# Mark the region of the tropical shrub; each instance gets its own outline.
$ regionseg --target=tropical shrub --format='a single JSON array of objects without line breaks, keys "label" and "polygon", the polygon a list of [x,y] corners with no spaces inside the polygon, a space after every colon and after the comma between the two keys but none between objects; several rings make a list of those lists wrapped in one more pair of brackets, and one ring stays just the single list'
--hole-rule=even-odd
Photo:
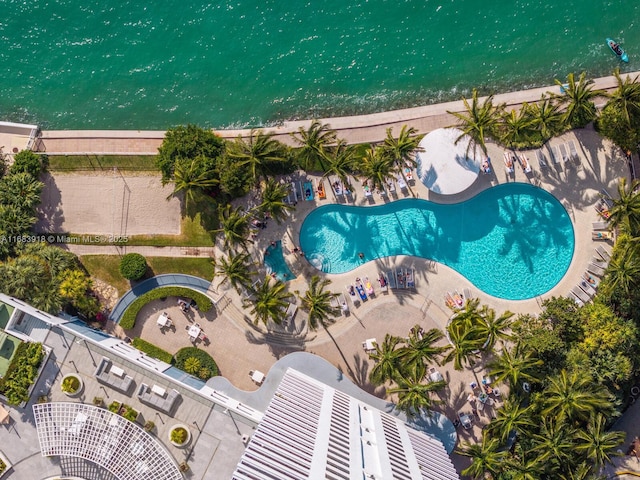
[{"label": "tropical shrub", "polygon": [[135,326],[136,318],[140,310],[149,302],[157,299],[169,297],[180,297],[192,299],[196,302],[198,308],[201,312],[205,312],[211,309],[213,305],[211,300],[205,295],[189,288],[169,286],[170,287],[159,287],[144,294],[137,298],[125,311],[119,323],[123,329],[130,329]]},{"label": "tropical shrub", "polygon": [[145,275],[148,267],[146,260],[142,255],[135,253],[131,253],[123,256],[120,263],[119,270],[121,274],[125,279],[137,281]]},{"label": "tropical shrub", "polygon": [[2,459],[0,459],[0,474],[1,474],[5,471],[7,466],[6,465]]},{"label": "tropical shrub", "polygon": [[188,437],[188,433],[185,428],[181,427],[176,427],[171,430],[171,432],[170,437],[172,442],[181,445],[185,443]]},{"label": "tropical shrub", "polygon": [[[175,366],[180,369],[188,373],[197,374],[201,379],[206,380],[211,377],[219,375],[219,369],[213,358],[206,352],[195,347],[185,347],[178,351],[175,356]],[[196,368],[191,372],[186,368],[190,368],[190,365],[195,366],[195,359],[198,363],[198,368]]]},{"label": "tropical shrub", "polygon": [[15,355],[4,377],[0,379],[0,393],[5,395],[9,404],[14,405],[18,405],[29,400],[29,389],[35,381],[40,366],[44,357],[44,351],[41,343],[21,343],[18,347]]},{"label": "tropical shrub", "polygon": [[192,374],[196,374],[200,369],[200,360],[194,357],[190,357],[185,360],[184,365],[184,370],[188,373]]},{"label": "tropical shrub", "polygon": [[9,170],[9,174],[28,173],[33,177],[37,179],[41,173],[45,171],[49,164],[47,155],[41,154],[37,154],[28,150],[24,150],[14,155],[14,161]]},{"label": "tropical shrub", "polygon": [[171,364],[173,359],[173,355],[157,346],[140,338],[133,338],[132,344],[134,347],[150,356],[166,363]]},{"label": "tropical shrub", "polygon": [[149,420],[148,422],[147,420],[144,426],[144,430],[147,432],[151,432],[155,427],[155,423],[154,422]]},{"label": "tropical shrub", "polygon": [[69,393],[76,393],[80,387],[80,381],[77,377],[73,376],[69,376],[63,380],[61,387],[62,391]]}]

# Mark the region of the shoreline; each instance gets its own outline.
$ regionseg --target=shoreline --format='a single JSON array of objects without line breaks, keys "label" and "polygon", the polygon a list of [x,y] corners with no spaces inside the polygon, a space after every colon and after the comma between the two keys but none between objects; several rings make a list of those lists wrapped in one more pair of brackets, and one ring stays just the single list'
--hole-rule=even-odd
[{"label": "shoreline", "polygon": [[[165,130],[43,130],[34,145],[34,151],[55,155],[156,155],[165,134]],[[377,113],[362,115],[326,118],[318,119],[323,123],[327,123],[349,144],[376,142],[383,141],[386,136],[386,129],[393,128],[396,132],[403,126],[413,127],[421,134],[452,125],[455,121],[447,111],[464,112],[464,104],[462,100],[448,102]],[[494,96],[494,104],[504,103],[509,108],[515,108],[523,104],[538,101],[542,95],[559,90],[557,84],[544,87],[498,94]],[[313,119],[287,121],[278,126],[261,128],[262,131],[274,133],[274,138],[288,145],[295,145],[290,134],[310,125]],[[593,89],[614,90],[617,86],[615,77],[611,75],[594,79]],[[247,137],[252,129],[239,129],[237,130],[213,130],[224,139],[232,139],[239,136]],[[640,76],[640,71],[622,74],[622,78]],[[481,102],[488,97],[480,97]]]}]

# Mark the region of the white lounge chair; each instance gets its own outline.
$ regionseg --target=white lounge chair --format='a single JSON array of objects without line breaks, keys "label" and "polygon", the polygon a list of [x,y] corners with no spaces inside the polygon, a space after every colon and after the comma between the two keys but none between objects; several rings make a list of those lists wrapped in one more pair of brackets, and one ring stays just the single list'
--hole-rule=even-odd
[{"label": "white lounge chair", "polygon": [[544,154],[541,150],[536,150],[536,158],[541,169],[547,168],[548,164],[546,158]]},{"label": "white lounge chair", "polygon": [[532,170],[529,162],[527,158],[524,154],[519,154],[520,163],[525,174],[526,173],[531,173]]},{"label": "white lounge chair", "polygon": [[597,288],[599,284],[599,280],[588,272],[585,272],[582,278],[588,283],[593,287],[591,288],[597,289]]},{"label": "white lounge chair", "polygon": [[583,290],[577,286],[576,286],[571,289],[571,293],[572,293],[585,303],[587,303],[590,301],[590,297]]},{"label": "white lounge chair", "polygon": [[596,263],[590,262],[587,267],[587,271],[595,275],[602,277],[605,273],[605,269],[595,264]]},{"label": "white lounge chair", "polygon": [[505,167],[507,173],[514,173],[514,158],[510,152],[504,152],[503,155]]},{"label": "white lounge chair", "polygon": [[605,241],[614,239],[614,235],[612,232],[608,231],[599,230],[597,231],[593,231],[592,234],[592,239],[595,240],[601,240]]},{"label": "white lounge chair", "polygon": [[584,302],[579,298],[572,292],[569,292],[569,298],[571,298],[577,305],[581,307],[584,306]]},{"label": "white lounge chair", "polygon": [[407,184],[402,176],[398,176],[397,178],[397,182],[400,189],[402,190],[406,190],[407,188]]},{"label": "white lounge chair", "polygon": [[471,297],[471,293],[469,289],[468,288],[464,288],[463,291],[463,293],[465,301],[468,300],[469,300],[473,297]]},{"label": "white lounge chair", "polygon": [[599,247],[596,247],[596,251],[602,258],[605,262],[609,262],[611,258],[609,253],[601,246],[597,246]]},{"label": "white lounge chair", "polygon": [[559,148],[563,162],[567,162],[569,159],[569,157],[565,144],[561,144],[560,143]]},{"label": "white lounge chair", "polygon": [[391,180],[390,179],[387,183],[387,188],[388,192],[392,194],[395,193],[396,190],[394,182]]},{"label": "white lounge chair", "polygon": [[569,140],[567,143],[569,149],[570,157],[575,161],[579,159],[579,156],[577,151],[576,146],[573,140]]},{"label": "white lounge chair", "polygon": [[593,230],[607,230],[609,227],[609,222],[605,221],[600,221],[596,222],[592,222],[592,226]]},{"label": "white lounge chair", "polygon": [[584,291],[591,299],[596,293],[596,291],[586,280],[582,279],[581,280],[578,285],[580,289]]},{"label": "white lounge chair", "polygon": [[552,146],[551,148],[552,158],[554,163],[557,164],[561,162],[561,157],[557,146]]}]

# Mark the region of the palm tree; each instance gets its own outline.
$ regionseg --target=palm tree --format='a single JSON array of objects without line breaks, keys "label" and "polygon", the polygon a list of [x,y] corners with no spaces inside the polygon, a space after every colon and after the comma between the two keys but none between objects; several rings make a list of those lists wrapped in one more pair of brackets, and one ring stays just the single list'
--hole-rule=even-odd
[{"label": "palm tree", "polygon": [[318,163],[324,172],[326,170],[324,161],[330,154],[331,147],[337,143],[337,136],[335,131],[331,129],[329,124],[323,124],[317,120],[313,120],[311,124],[306,130],[302,127],[299,127],[298,132],[291,133],[291,135],[300,147],[297,151],[297,157],[302,168],[307,171],[313,168]]},{"label": "palm tree", "polygon": [[613,106],[622,113],[628,127],[631,128],[632,124],[632,119],[640,114],[640,83],[638,83],[638,75],[632,81],[628,74],[623,81],[620,75],[620,69],[616,68],[613,72],[618,86],[616,90],[606,95],[609,99],[606,106]]},{"label": "palm tree", "polygon": [[532,127],[540,132],[543,142],[552,137],[563,128],[563,114],[560,110],[560,106],[549,98],[543,95],[540,101],[529,105],[529,113],[533,122]]},{"label": "palm tree", "polygon": [[574,458],[575,440],[576,431],[570,426],[565,423],[543,417],[539,433],[530,435],[535,444],[531,450],[539,453],[541,461],[552,461],[556,466],[560,467],[570,462]]},{"label": "palm tree", "polygon": [[531,350],[525,350],[519,341],[511,349],[507,348],[503,349],[500,355],[488,364],[490,375],[494,376],[496,382],[508,381],[512,390],[514,390],[523,382],[530,382],[536,380],[536,367],[543,364],[542,360],[535,358]]},{"label": "palm tree", "polygon": [[502,121],[499,138],[501,143],[510,148],[514,149],[520,144],[525,143],[533,130],[534,121],[530,115],[528,103],[524,102],[519,110],[514,109],[502,115]]},{"label": "palm tree", "polygon": [[246,253],[239,253],[235,254],[231,252],[228,257],[221,257],[217,260],[212,261],[216,276],[223,277],[219,284],[222,285],[228,281],[235,290],[240,293],[242,288],[249,289],[252,284],[252,276],[256,273],[249,269],[256,264],[251,261],[250,255]]},{"label": "palm tree", "polygon": [[375,385],[381,385],[389,381],[397,382],[402,377],[403,367],[401,359],[401,351],[397,347],[403,341],[400,338],[387,334],[382,344],[376,343],[375,347],[375,351],[369,354],[370,359],[374,360],[374,365],[369,376],[370,382]]},{"label": "palm tree", "polygon": [[446,112],[456,117],[459,121],[458,124],[451,127],[461,129],[463,133],[456,139],[456,144],[467,136],[471,139],[466,150],[467,157],[472,149],[479,147],[486,156],[487,154],[486,141],[486,137],[492,137],[496,134],[499,123],[500,113],[504,107],[501,105],[496,108],[493,104],[493,95],[489,95],[480,106],[477,89],[473,89],[471,105],[465,97],[462,98],[466,111],[464,112]]},{"label": "palm tree", "polygon": [[470,327],[464,323],[452,321],[447,327],[449,338],[452,344],[452,348],[442,361],[445,363],[454,362],[454,369],[459,370],[463,370],[464,364],[475,365],[475,358],[483,344],[482,339],[479,339],[475,327]]},{"label": "palm tree", "polygon": [[355,146],[347,145],[344,141],[339,140],[335,148],[330,153],[325,152],[327,164],[325,168],[325,172],[322,178],[327,178],[332,175],[337,176],[341,183],[347,187],[349,187],[349,183],[348,176],[352,173],[355,161]]},{"label": "palm tree", "polygon": [[234,250],[238,245],[246,251],[250,228],[249,217],[241,206],[234,209],[229,203],[219,210],[219,221],[221,228],[214,230],[214,233],[222,233],[224,238],[224,248],[228,250]]},{"label": "palm tree", "polygon": [[0,204],[0,230],[5,237],[9,238],[22,235],[28,232],[35,223],[37,219],[35,216],[33,211],[26,211],[16,205],[6,204]]},{"label": "palm tree", "polygon": [[519,434],[525,433],[533,429],[534,425],[532,417],[533,405],[524,406],[516,396],[511,396],[505,400],[502,407],[498,409],[496,418],[491,421],[487,427],[488,433],[498,439],[504,445],[513,431]]},{"label": "palm tree", "polygon": [[11,205],[29,213],[38,206],[41,201],[41,195],[44,184],[27,172],[5,176],[0,183],[0,203],[4,205]]},{"label": "palm tree", "polygon": [[517,453],[507,461],[506,469],[510,475],[510,480],[540,480],[547,469],[547,464],[540,460],[538,456],[527,451],[525,452],[523,448],[517,448]]},{"label": "palm tree", "polygon": [[497,439],[491,438],[483,434],[481,443],[477,443],[473,444],[467,443],[457,449],[455,453],[471,458],[472,462],[470,466],[461,472],[463,475],[471,477],[473,479],[485,479],[489,474],[489,478],[498,478],[499,474],[504,468],[504,464],[508,455],[507,451],[499,449],[500,445]]},{"label": "palm tree", "polygon": [[332,282],[328,279],[320,280],[319,275],[314,275],[311,279],[309,287],[304,296],[300,296],[302,307],[308,314],[309,327],[313,330],[316,330],[319,324],[326,329],[328,324],[332,322],[332,318],[340,313],[340,309],[331,305],[332,300],[336,298],[337,294],[324,290]]},{"label": "palm tree", "polygon": [[289,186],[278,182],[270,178],[267,181],[262,192],[262,202],[258,207],[258,211],[262,213],[266,213],[279,224],[279,223],[287,218],[288,212],[294,210],[294,206],[285,202],[285,200],[289,194]]},{"label": "palm tree", "polygon": [[621,289],[625,295],[630,296],[635,289],[640,279],[640,256],[638,255],[637,246],[628,240],[626,243],[621,244],[609,264],[606,271],[607,286],[608,290],[612,292]]},{"label": "palm tree", "polygon": [[267,325],[270,320],[279,325],[283,320],[291,295],[286,290],[286,285],[277,279],[273,284],[270,282],[271,277],[267,276],[264,281],[259,284],[252,293],[252,299],[244,299],[244,308],[252,307],[251,314],[255,316],[254,324],[261,322]]},{"label": "palm tree", "polygon": [[618,194],[618,198],[606,197],[612,205],[610,209],[609,224],[612,228],[620,228],[635,237],[640,235],[640,193],[636,190],[640,184],[640,180],[634,180],[628,186],[625,177],[621,177],[619,181],[617,190]]},{"label": "palm tree", "polygon": [[562,370],[559,375],[549,379],[549,384],[545,392],[543,415],[552,415],[557,421],[570,420],[587,420],[592,416],[600,412],[610,412],[613,407],[605,388],[594,384],[592,377],[588,373],[575,371],[569,374],[566,370]]},{"label": "palm tree", "polygon": [[482,310],[482,320],[478,326],[478,333],[481,337],[486,338],[484,349],[489,351],[493,350],[495,345],[498,340],[509,340],[513,337],[509,332],[513,322],[514,313],[507,311],[496,318],[496,314],[494,310],[485,305]]},{"label": "palm tree", "polygon": [[567,81],[565,85],[560,81],[556,79],[556,84],[564,90],[563,94],[553,96],[558,100],[560,104],[565,106],[564,119],[566,124],[572,127],[582,127],[595,119],[597,114],[594,99],[599,96],[604,96],[603,90],[595,90],[591,87],[595,81],[586,79],[586,73],[582,71],[577,82],[573,73],[569,73],[567,77]]},{"label": "palm tree", "polygon": [[371,183],[371,187],[382,190],[385,189],[388,180],[393,179],[394,163],[390,158],[384,155],[381,148],[372,146],[366,151],[359,164],[360,173]]},{"label": "palm tree", "polygon": [[392,136],[392,128],[388,128],[386,132],[386,137],[382,147],[384,155],[388,156],[394,162],[396,172],[402,176],[410,191],[411,195],[415,197],[414,193],[406,180],[405,171],[405,167],[416,168],[417,164],[415,157],[417,153],[423,151],[423,148],[419,146],[420,138],[416,136],[417,132],[416,128],[403,126],[397,139]]},{"label": "palm tree", "polygon": [[207,190],[218,184],[218,180],[212,177],[212,172],[204,170],[200,159],[194,159],[190,160],[181,160],[175,163],[174,178],[174,190],[167,198],[177,196],[182,193],[185,197],[186,205],[191,206],[197,203],[204,195]]},{"label": "palm tree", "polygon": [[586,429],[580,429],[576,434],[577,444],[574,449],[583,455],[597,467],[601,468],[607,463],[611,463],[611,455],[618,455],[615,450],[625,441],[625,432],[621,431],[606,431],[606,419],[602,414],[598,414],[591,418]]},{"label": "palm tree", "polygon": [[427,365],[432,362],[437,361],[438,357],[451,348],[449,345],[440,347],[433,345],[444,337],[444,333],[439,329],[435,328],[423,333],[420,326],[416,325],[412,330],[405,344],[400,350],[400,354],[404,367],[409,371],[417,378],[421,379],[425,377]]},{"label": "palm tree", "polygon": [[398,400],[395,408],[405,413],[409,417],[419,416],[424,412],[428,412],[435,402],[431,398],[432,393],[442,390],[447,385],[444,380],[433,382],[421,383],[421,379],[416,376],[411,375],[398,378],[398,386],[387,390],[388,395],[398,394]]},{"label": "palm tree", "polygon": [[281,163],[285,161],[285,149],[283,145],[273,138],[274,133],[264,133],[262,130],[256,131],[252,129],[250,135],[246,140],[240,137],[234,142],[230,143],[228,154],[231,158],[238,161],[239,165],[247,165],[250,170],[252,179],[256,185],[260,179],[266,180],[271,163]]}]

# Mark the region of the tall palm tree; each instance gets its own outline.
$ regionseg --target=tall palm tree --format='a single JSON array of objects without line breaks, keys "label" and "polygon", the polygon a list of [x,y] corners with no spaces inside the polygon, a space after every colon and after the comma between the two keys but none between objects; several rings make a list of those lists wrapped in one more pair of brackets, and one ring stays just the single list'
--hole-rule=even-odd
[{"label": "tall palm tree", "polygon": [[502,105],[496,107],[493,104],[493,95],[489,95],[481,105],[479,101],[477,89],[473,89],[471,103],[471,105],[465,97],[462,98],[466,111],[462,112],[446,111],[457,118],[460,122],[449,128],[457,128],[461,129],[463,133],[456,139],[456,144],[467,136],[471,139],[466,149],[467,157],[474,147],[479,147],[485,155],[487,155],[486,138],[496,136],[498,124],[499,126],[500,112],[504,109]]},{"label": "tall palm tree", "polygon": [[6,176],[0,181],[0,203],[4,205],[11,205],[27,212],[31,212],[39,205],[44,184],[30,174],[25,172],[23,173],[18,173]]},{"label": "tall palm tree", "polygon": [[355,160],[355,147],[351,145],[347,145],[343,140],[339,140],[335,148],[330,152],[325,152],[326,157],[325,158],[326,162],[325,171],[323,178],[327,178],[332,175],[336,176],[342,184],[348,187],[349,183],[348,177],[353,171]]},{"label": "tall palm tree", "polygon": [[449,338],[452,344],[452,348],[444,358],[442,363],[448,363],[453,361],[455,370],[463,370],[464,364],[467,364],[471,366],[475,366],[475,358],[483,344],[482,339],[478,337],[475,327],[470,327],[463,322],[451,322],[447,327]]},{"label": "tall palm tree", "polygon": [[491,421],[487,427],[487,431],[490,435],[499,439],[501,444],[505,444],[510,435],[514,432],[521,434],[526,433],[533,429],[534,423],[532,416],[533,409],[533,405],[524,406],[517,397],[513,395],[506,399],[502,407],[498,409],[496,418]]},{"label": "tall palm tree", "polygon": [[433,382],[421,383],[421,378],[409,374],[407,377],[398,378],[398,386],[387,390],[387,393],[391,395],[398,394],[398,400],[395,408],[405,413],[409,417],[419,416],[423,413],[429,412],[435,402],[431,397],[432,393],[439,391],[446,387],[446,383],[444,380]]},{"label": "tall palm tree", "polygon": [[611,463],[611,455],[618,455],[615,450],[625,441],[625,433],[621,431],[606,431],[606,420],[603,415],[598,414],[591,418],[586,429],[580,429],[576,434],[577,444],[575,450],[583,455],[597,467],[601,468],[607,463]]},{"label": "tall palm tree", "polygon": [[288,212],[294,210],[294,206],[285,202],[285,200],[289,194],[289,185],[283,184],[269,178],[266,183],[262,192],[262,201],[258,208],[259,212],[268,214],[279,224],[288,217]]},{"label": "tall palm tree", "polygon": [[228,204],[218,210],[219,218],[220,228],[214,231],[214,233],[222,233],[224,238],[224,249],[235,251],[236,247],[240,247],[246,251],[250,230],[250,221],[248,216],[242,207],[235,208]]},{"label": "tall palm tree", "polygon": [[384,155],[382,148],[371,146],[365,153],[359,164],[359,170],[362,176],[369,182],[371,187],[382,190],[385,189],[387,182],[394,178],[394,163],[390,158]]},{"label": "tall palm tree", "polygon": [[435,328],[423,333],[420,326],[416,325],[413,329],[405,344],[400,350],[401,359],[406,370],[410,372],[417,378],[421,379],[425,377],[428,364],[435,361],[445,352],[451,348],[450,346],[436,346],[434,345],[444,337],[444,333],[439,329]]},{"label": "tall palm tree", "polygon": [[400,338],[387,334],[382,344],[376,343],[375,347],[375,351],[369,354],[370,359],[374,360],[374,365],[369,376],[370,382],[375,385],[381,385],[389,381],[397,382],[402,377],[403,367],[401,357],[401,352],[398,346],[402,341]]},{"label": "tall palm tree", "polygon": [[198,159],[192,159],[190,160],[184,159],[176,162],[174,172],[174,191],[166,198],[169,198],[183,194],[187,206],[192,206],[205,196],[206,191],[218,184],[218,179],[212,177],[212,173],[203,169],[202,162]]},{"label": "tall palm tree", "polygon": [[640,193],[636,190],[640,185],[640,180],[634,180],[628,185],[625,177],[621,177],[617,188],[618,198],[606,197],[613,205],[610,209],[609,224],[612,228],[619,228],[624,231],[635,237],[640,235]]},{"label": "tall palm tree", "polygon": [[628,127],[632,127],[632,119],[640,114],[640,84],[637,76],[632,80],[628,74],[623,81],[620,75],[620,69],[617,67],[613,72],[617,82],[617,89],[607,94],[608,99],[607,106],[612,105],[616,107],[623,115]]},{"label": "tall palm tree", "polygon": [[610,262],[606,270],[607,288],[611,291],[615,291],[620,288],[628,297],[635,290],[640,280],[640,258],[637,246],[629,241],[620,245]]},{"label": "tall palm tree", "polygon": [[286,291],[286,287],[284,283],[278,280],[271,283],[271,277],[267,276],[264,281],[259,284],[253,292],[253,299],[244,299],[244,308],[251,307],[251,314],[255,316],[254,324],[261,322],[267,325],[270,320],[279,325],[283,321],[285,314],[291,295]]},{"label": "tall palm tree", "polygon": [[612,403],[604,387],[594,384],[592,377],[588,373],[576,371],[568,374],[566,370],[562,370],[559,375],[549,379],[549,384],[545,392],[543,415],[552,415],[558,422],[567,419],[572,421],[579,420],[587,420],[592,416],[602,412],[610,412],[612,408]]},{"label": "tall palm tree", "polygon": [[540,480],[547,469],[547,464],[540,460],[540,458],[535,454],[525,450],[521,447],[516,449],[516,454],[509,459],[506,466],[506,470],[509,472],[510,480]]},{"label": "tall palm tree", "polygon": [[534,357],[533,351],[524,349],[521,343],[517,342],[511,349],[505,347],[502,351],[501,354],[488,364],[490,375],[494,376],[496,382],[508,381],[511,389],[515,390],[524,382],[531,382],[537,379],[536,374],[537,367],[543,364],[542,360],[538,359]]},{"label": "tall palm tree", "polygon": [[533,121],[532,127],[540,132],[543,141],[547,140],[563,129],[563,114],[558,103],[554,102],[551,98],[543,95],[540,101],[529,105],[529,113]]},{"label": "tall palm tree", "polygon": [[386,132],[386,137],[382,149],[384,154],[394,161],[396,173],[402,176],[410,191],[412,196],[416,197],[409,184],[406,180],[405,167],[416,168],[417,164],[416,158],[416,154],[424,150],[419,145],[420,139],[417,135],[417,129],[403,125],[398,137],[394,138],[392,132],[392,128],[388,128]]},{"label": "tall palm tree", "polygon": [[595,119],[597,114],[594,99],[599,96],[604,96],[603,90],[595,90],[591,87],[595,82],[591,79],[586,80],[586,72],[582,72],[579,77],[577,83],[573,72],[568,74],[566,84],[557,79],[555,80],[556,84],[564,90],[563,94],[553,96],[558,100],[561,105],[565,106],[564,119],[566,124],[575,127],[582,127]]},{"label": "tall palm tree", "polygon": [[498,340],[510,340],[512,337],[510,330],[513,323],[513,313],[508,311],[496,318],[496,314],[494,310],[485,305],[482,309],[482,320],[478,326],[478,334],[487,339],[484,345],[484,350],[492,351],[495,345]]},{"label": "tall palm tree", "polygon": [[486,479],[487,477],[493,479],[498,477],[504,468],[508,452],[500,449],[500,444],[497,439],[489,437],[483,434],[481,443],[466,443],[457,449],[456,453],[470,458],[472,461],[471,465],[461,472],[463,475],[468,476],[475,480]]},{"label": "tall palm tree", "polygon": [[332,282],[327,279],[321,280],[318,275],[314,275],[311,279],[309,287],[303,296],[299,297],[301,301],[302,309],[308,313],[308,318],[309,326],[312,330],[316,330],[319,324],[326,329],[328,324],[332,322],[333,318],[340,313],[340,309],[336,307],[332,306],[332,300],[336,298],[337,294],[324,290]]},{"label": "tall palm tree", "polygon": [[317,119],[312,121],[311,125],[306,129],[299,127],[298,131],[290,134],[299,146],[300,146],[296,153],[302,168],[307,171],[313,168],[318,163],[324,172],[326,170],[325,165],[325,161],[331,150],[337,144],[337,135],[335,131],[331,129],[330,124],[323,124]]},{"label": "tall palm tree", "polygon": [[530,438],[534,441],[534,446],[531,450],[539,453],[541,460],[553,462],[556,466],[560,467],[572,461],[575,455],[575,441],[576,431],[568,424],[543,417],[539,433],[532,434]]},{"label": "tall palm tree", "polygon": [[221,277],[220,286],[227,282],[240,294],[242,288],[249,289],[252,284],[252,277],[256,272],[251,269],[255,264],[248,253],[239,253],[235,254],[231,252],[228,257],[220,257],[212,262],[214,266],[215,275]]},{"label": "tall palm tree", "polygon": [[525,143],[533,131],[534,121],[529,112],[529,106],[525,101],[519,110],[513,109],[508,112],[504,112],[501,118],[500,132],[499,137],[501,143],[509,148],[515,148],[520,144]]},{"label": "tall palm tree", "polygon": [[240,165],[247,165],[250,170],[252,179],[256,185],[262,179],[267,179],[271,164],[284,162],[286,157],[284,145],[273,138],[274,133],[265,133],[261,130],[256,131],[252,129],[249,136],[246,140],[239,136],[235,142],[230,143],[228,151],[228,155],[233,159],[237,160]]}]

